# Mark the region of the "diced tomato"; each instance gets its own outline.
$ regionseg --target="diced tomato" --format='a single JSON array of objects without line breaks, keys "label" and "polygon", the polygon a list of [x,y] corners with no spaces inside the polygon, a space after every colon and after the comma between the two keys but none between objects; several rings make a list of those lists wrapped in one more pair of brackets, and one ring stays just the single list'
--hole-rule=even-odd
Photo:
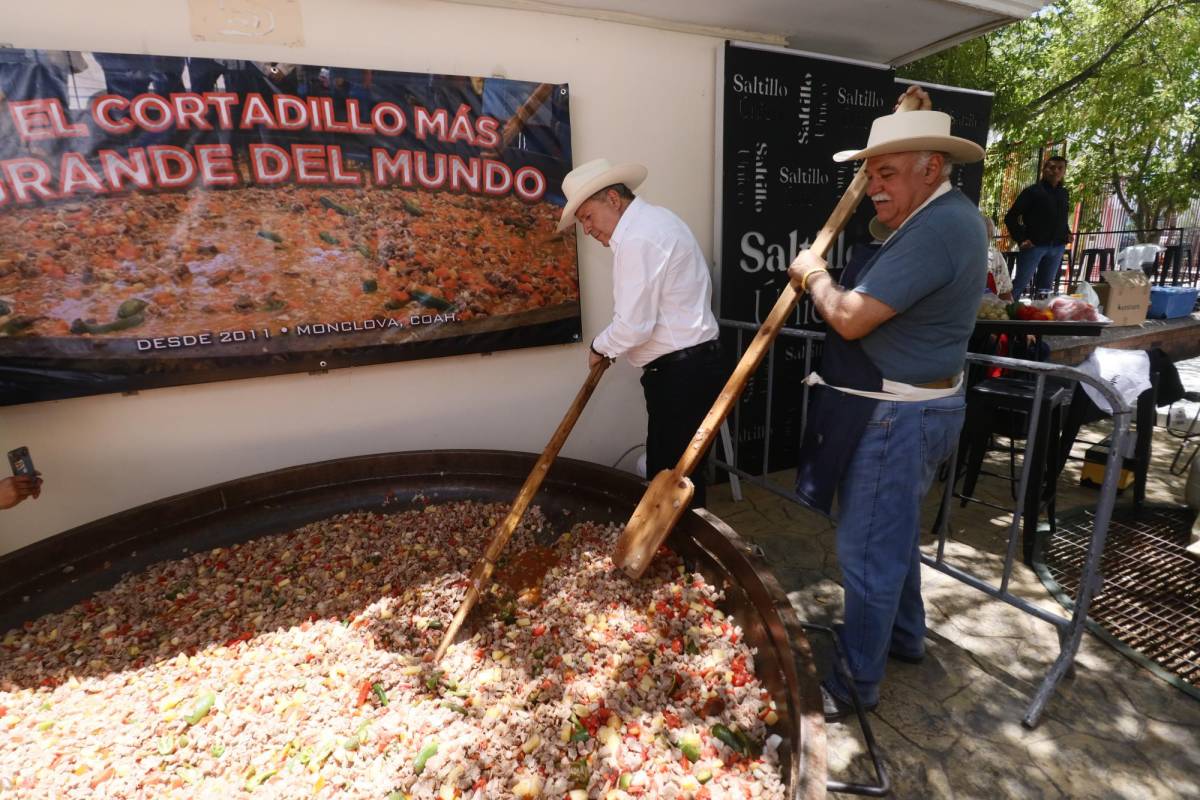
[{"label": "diced tomato", "polygon": [[93,790],[101,784],[113,777],[115,771],[113,767],[109,766],[104,770],[90,782],[90,786]]},{"label": "diced tomato", "polygon": [[364,679],[359,685],[355,706],[360,707],[364,704],[371,691],[371,681],[368,679]]}]

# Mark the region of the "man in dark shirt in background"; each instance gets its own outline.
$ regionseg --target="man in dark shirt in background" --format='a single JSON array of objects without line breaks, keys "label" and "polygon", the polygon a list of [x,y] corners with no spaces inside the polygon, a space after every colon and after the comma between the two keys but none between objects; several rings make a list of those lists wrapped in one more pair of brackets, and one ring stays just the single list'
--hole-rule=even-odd
[{"label": "man in dark shirt in background", "polygon": [[1069,201],[1068,191],[1062,184],[1066,168],[1066,159],[1061,156],[1052,156],[1043,164],[1041,181],[1023,189],[1005,216],[1004,221],[1011,238],[1019,247],[1016,275],[1013,281],[1013,297],[1020,298],[1036,273],[1035,292],[1051,292],[1062,260],[1063,252],[1071,234],[1068,223]]}]

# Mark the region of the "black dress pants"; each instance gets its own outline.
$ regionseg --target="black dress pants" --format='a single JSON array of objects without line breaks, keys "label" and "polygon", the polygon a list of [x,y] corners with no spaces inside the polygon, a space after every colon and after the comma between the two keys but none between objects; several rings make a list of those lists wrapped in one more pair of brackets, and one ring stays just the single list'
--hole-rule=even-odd
[{"label": "black dress pants", "polygon": [[[702,346],[670,355],[665,362],[656,360],[644,368],[641,380],[647,405],[648,421],[646,462],[648,479],[652,480],[660,471],[674,468],[719,394],[728,376],[723,364],[720,347],[714,343],[711,347]],[[706,502],[705,468],[707,460],[707,451],[691,476],[695,489],[691,507],[703,507]]]}]

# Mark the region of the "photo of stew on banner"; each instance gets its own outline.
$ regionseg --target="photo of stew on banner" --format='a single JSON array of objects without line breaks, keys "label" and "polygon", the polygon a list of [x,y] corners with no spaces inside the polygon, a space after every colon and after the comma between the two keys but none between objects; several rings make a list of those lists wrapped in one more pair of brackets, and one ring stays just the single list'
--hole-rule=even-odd
[{"label": "photo of stew on banner", "polygon": [[568,87],[558,84],[234,60],[0,49],[0,405],[116,391],[578,341],[581,336],[576,234],[550,235],[562,206],[561,179],[571,168]]}]

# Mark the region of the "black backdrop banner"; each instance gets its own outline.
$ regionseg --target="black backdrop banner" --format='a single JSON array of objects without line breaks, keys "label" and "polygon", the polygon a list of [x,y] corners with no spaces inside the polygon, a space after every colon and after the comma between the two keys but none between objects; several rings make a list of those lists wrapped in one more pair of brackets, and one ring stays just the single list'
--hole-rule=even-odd
[{"label": "black backdrop banner", "polygon": [[[991,93],[900,79],[896,79],[898,94],[914,83],[928,91],[934,109],[948,114],[952,117],[951,134],[973,141],[986,149],[992,107],[994,98]],[[953,185],[978,205],[981,196],[984,161],[956,166],[951,178]]]},{"label": "black backdrop banner", "polygon": [[[892,70],[884,66],[726,43],[723,53],[723,110],[719,144],[723,172],[719,229],[720,317],[758,324],[765,319],[785,285],[787,267],[798,252],[808,247],[855,175],[858,163],[835,164],[833,153],[865,144],[873,118],[891,110],[898,93]],[[768,471],[793,467],[800,436],[804,341],[780,337],[775,346]],[[738,467],[756,474],[763,470],[766,435],[767,370],[763,369],[752,379],[738,405],[740,440],[736,443]],[[867,225],[873,214],[869,203],[863,203],[827,257],[832,270],[843,267],[855,244],[868,242]],[[805,297],[789,321],[788,327],[817,330],[824,327]]]},{"label": "black backdrop banner", "polygon": [[124,54],[2,49],[0,53],[0,405],[142,388],[578,341],[581,335],[576,236],[553,233],[562,205],[561,180],[571,167],[568,87],[560,84],[255,61]]}]

